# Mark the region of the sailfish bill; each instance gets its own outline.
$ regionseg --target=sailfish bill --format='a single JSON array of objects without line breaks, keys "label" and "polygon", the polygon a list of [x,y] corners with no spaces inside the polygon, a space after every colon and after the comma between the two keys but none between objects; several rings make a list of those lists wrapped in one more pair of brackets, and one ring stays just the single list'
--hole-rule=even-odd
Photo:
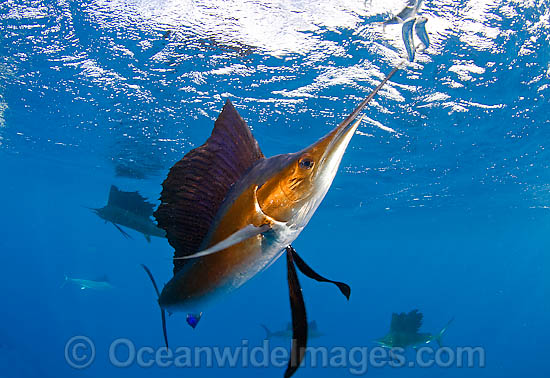
[{"label": "sailfish bill", "polygon": [[[164,229],[169,243],[174,249],[173,264],[173,276],[157,295],[162,312],[163,330],[167,344],[165,313],[182,312],[187,314],[187,323],[194,328],[205,310],[217,298],[237,289],[258,273],[267,268],[286,251],[288,281],[290,296],[294,339],[293,350],[294,361],[290,361],[284,377],[289,377],[296,371],[303,356],[301,351],[307,345],[307,322],[304,303],[296,270],[297,266],[308,278],[335,284],[348,299],[351,289],[344,283],[327,279],[312,270],[296,252],[291,245],[308,223],[329,190],[348,145],[362,119],[359,114],[382,87],[396,72],[396,67],[349,116],[323,138],[300,151],[266,158],[246,123],[228,99],[216,121],[211,135],[204,144],[190,151],[172,167],[163,185],[159,206],[154,215],[160,228]],[[149,270],[145,268],[155,287],[155,283]]]}]

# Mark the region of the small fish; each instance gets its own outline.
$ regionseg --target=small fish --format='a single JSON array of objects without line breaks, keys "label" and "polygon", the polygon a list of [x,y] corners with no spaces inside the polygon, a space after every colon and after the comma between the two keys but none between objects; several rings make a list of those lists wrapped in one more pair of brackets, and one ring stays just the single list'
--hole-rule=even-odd
[{"label": "small fish", "polygon": [[389,20],[383,22],[384,29],[386,25],[403,23],[409,19],[415,17],[418,11],[422,4],[422,0],[408,0],[406,7],[395,16]]},{"label": "small fish", "polygon": [[103,290],[112,289],[113,287],[109,281],[108,277],[104,276],[96,280],[92,280],[76,278],[71,278],[66,275],[63,283],[61,286],[62,288],[69,284],[70,285],[74,285],[78,287],[82,290],[88,289],[95,290]]},{"label": "small fish", "polygon": [[453,320],[452,318],[443,329],[436,334],[424,333],[419,333],[419,330],[422,324],[423,314],[417,310],[413,310],[407,314],[403,313],[399,314],[393,313],[389,332],[382,338],[375,340],[375,343],[385,348],[405,348],[409,347],[416,348],[429,344],[434,341],[440,346],[442,345],[441,338]]},{"label": "small fish", "polygon": [[166,235],[165,231],[157,226],[152,219],[154,205],[150,203],[142,196],[137,192],[127,192],[119,190],[116,186],[112,185],[110,189],[109,197],[107,205],[101,208],[92,208],[90,209],[107,222],[112,223],[122,234],[125,238],[132,238],[129,234],[123,230],[120,226],[124,226],[135,230],[143,234],[147,241],[150,242],[152,236],[164,238]]},{"label": "small fish", "polygon": [[[293,332],[292,323],[288,322],[286,329],[277,331],[272,331],[265,325],[261,324],[261,327],[265,330],[266,334],[265,339],[273,339],[275,338],[289,340],[293,337]],[[308,338],[318,338],[324,335],[323,333],[319,332],[316,321],[308,322]]]},{"label": "small fish", "polygon": [[405,22],[402,27],[402,36],[407,54],[408,59],[410,62],[414,62],[415,52],[415,47],[413,35],[413,27],[415,23],[415,19],[413,18]]},{"label": "small fish", "polygon": [[198,314],[188,314],[186,318],[187,323],[194,329],[195,329],[202,316],[202,312]]},{"label": "small fish", "polygon": [[[420,16],[416,18],[414,26],[415,33],[419,40],[420,40],[420,44],[416,46],[416,51],[421,52],[425,50],[429,47],[430,43],[428,35],[426,29],[426,24],[428,20],[425,16]],[[423,47],[420,49],[418,48]]]}]

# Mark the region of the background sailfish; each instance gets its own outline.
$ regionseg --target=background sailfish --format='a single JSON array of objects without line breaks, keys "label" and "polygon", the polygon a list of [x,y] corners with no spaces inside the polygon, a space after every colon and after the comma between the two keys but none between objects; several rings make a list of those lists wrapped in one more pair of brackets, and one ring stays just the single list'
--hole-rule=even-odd
[{"label": "background sailfish", "polygon": [[438,333],[432,334],[419,332],[421,325],[422,327],[423,314],[417,310],[413,310],[408,313],[393,313],[389,332],[383,337],[374,341],[379,345],[386,348],[404,348],[411,347],[416,348],[427,345],[434,341],[441,347],[441,340],[443,335],[446,331],[453,320],[452,318]]},{"label": "background sailfish", "polygon": [[148,242],[152,241],[150,236],[165,237],[165,231],[157,226],[152,220],[154,205],[150,203],[142,196],[137,192],[128,192],[120,190],[115,186],[111,184],[108,201],[107,205],[101,208],[92,208],[91,210],[104,220],[113,224],[121,233],[125,238],[131,238],[131,236],[123,230],[120,226],[131,228],[143,234]]},{"label": "background sailfish", "polygon": [[227,101],[208,140],[201,146],[191,151],[172,167],[163,185],[161,204],[155,213],[158,225],[166,231],[168,241],[175,248],[173,277],[160,293],[149,270],[144,266],[155,287],[162,315],[164,336],[167,344],[165,314],[178,311],[188,313],[187,320],[192,327],[196,326],[202,312],[213,299],[236,289],[271,264],[286,251],[288,284],[290,296],[293,336],[290,360],[284,377],[289,377],[296,371],[304,356],[308,332],[308,327],[304,302],[296,271],[296,266],[307,276],[322,282],[335,283],[348,299],[351,289],[345,284],[326,279],[313,271],[298,255],[291,245],[310,220],[332,183],[344,153],[361,120],[354,121],[369,101],[398,69],[394,69],[372,93],[334,130],[314,144],[298,152],[265,158],[245,121],[239,115],[231,102]]}]

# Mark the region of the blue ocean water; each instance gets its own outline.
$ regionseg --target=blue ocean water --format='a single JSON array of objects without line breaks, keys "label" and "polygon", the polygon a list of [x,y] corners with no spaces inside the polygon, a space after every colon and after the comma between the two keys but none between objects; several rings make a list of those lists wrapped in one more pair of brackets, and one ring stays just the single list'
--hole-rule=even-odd
[{"label": "blue ocean water", "polygon": [[[147,264],[161,285],[172,277],[172,249],[165,239],[153,238],[150,243],[131,229],[129,240],[86,208],[104,206],[112,183],[126,191],[138,191],[156,204],[168,169],[186,153],[206,140],[226,99],[230,99],[251,128],[266,156],[298,151],[333,129],[403,59],[404,49],[400,25],[380,25],[405,6],[406,1],[372,0],[149,0],[1,0],[0,7],[0,193],[2,213],[0,224],[2,308],[0,315],[0,377],[249,377],[264,376],[283,377],[284,366],[221,366],[173,367],[114,366],[108,352],[114,339],[128,339],[138,348],[163,346],[159,312],[153,288],[139,264]],[[318,272],[351,285],[352,293],[349,303],[332,287],[300,276],[309,319],[316,321],[323,336],[309,341],[315,347],[376,347],[374,341],[388,332],[391,314],[418,309],[424,314],[423,331],[434,333],[455,317],[443,339],[445,347],[483,347],[486,356],[485,367],[370,367],[365,374],[376,377],[548,376],[550,293],[549,223],[550,3],[546,0],[425,0],[419,12],[426,17],[431,46],[402,68],[365,110],[366,117],[350,144],[329,193],[293,247]],[[265,336],[261,323],[280,331],[290,320],[285,261],[281,259],[206,312],[195,331],[186,325],[184,314],[176,314],[167,320],[172,346],[236,347],[261,345]],[[67,361],[66,342],[75,336],[86,336],[95,344],[95,359],[87,369],[74,369]],[[64,276],[92,279],[107,275],[114,288],[100,291],[63,285]],[[302,367],[295,376],[353,376],[349,366]],[[274,345],[288,347],[289,340],[277,340]],[[81,349],[78,358],[91,351]]]}]

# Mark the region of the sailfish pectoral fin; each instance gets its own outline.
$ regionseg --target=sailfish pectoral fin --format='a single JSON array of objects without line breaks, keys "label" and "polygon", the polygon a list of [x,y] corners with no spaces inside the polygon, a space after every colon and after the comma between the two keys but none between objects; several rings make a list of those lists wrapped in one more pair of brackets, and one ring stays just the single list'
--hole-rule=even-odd
[{"label": "sailfish pectoral fin", "polygon": [[304,260],[300,257],[292,246],[287,246],[287,252],[292,254],[295,264],[304,275],[319,282],[324,282],[331,283],[337,286],[344,296],[349,300],[351,292],[350,286],[342,282],[330,280],[322,276],[317,273],[310,267],[306,264]]},{"label": "sailfish pectoral fin", "polygon": [[125,238],[130,239],[132,239],[131,235],[130,235],[126,232],[118,225],[115,223],[111,222],[122,234]]},{"label": "sailfish pectoral fin", "polygon": [[287,264],[287,276],[291,309],[293,334],[290,359],[283,378],[289,378],[295,373],[304,357],[307,344],[308,327],[306,311],[301,287],[299,282],[294,264],[293,254],[289,250],[288,246],[286,250]]},{"label": "sailfish pectoral fin", "polygon": [[[161,309],[161,315],[163,334],[166,347],[168,348],[168,340],[167,336],[166,319],[165,311],[161,306],[160,311]],[[141,264],[151,281],[155,290],[157,297],[160,297],[160,292],[157,286],[153,276],[151,272],[147,266],[143,264]]]},{"label": "sailfish pectoral fin", "polygon": [[191,255],[179,257],[174,258],[174,260],[187,259],[200,257],[212,254],[221,251],[241,242],[250,238],[261,234],[269,230],[270,226],[266,224],[258,227],[250,224],[232,234],[228,237],[220,242],[207,249],[200,251]]}]

